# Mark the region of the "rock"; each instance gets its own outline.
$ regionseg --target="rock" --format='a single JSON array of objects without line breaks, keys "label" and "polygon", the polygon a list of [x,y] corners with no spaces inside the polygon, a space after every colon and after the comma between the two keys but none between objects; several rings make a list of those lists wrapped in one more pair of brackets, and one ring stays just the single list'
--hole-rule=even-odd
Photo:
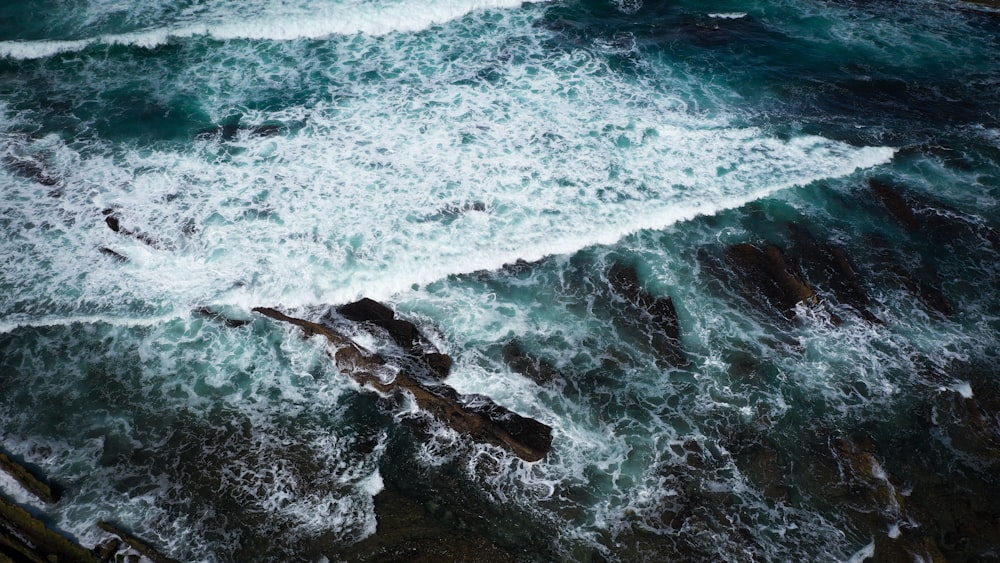
[{"label": "rock", "polygon": [[45,502],[51,504],[58,502],[62,492],[57,488],[51,486],[27,468],[13,460],[6,454],[0,452],[0,469],[8,474],[16,480],[21,486],[34,495]]},{"label": "rock", "polygon": [[873,234],[868,236],[869,245],[875,250],[878,261],[891,282],[918,298],[926,307],[945,316],[953,315],[954,310],[949,300],[939,289],[902,267],[898,258],[889,248],[887,241],[878,235]]},{"label": "rock", "polygon": [[438,352],[431,352],[424,355],[424,358],[431,369],[432,373],[437,375],[439,379],[444,379],[449,375],[453,360],[449,355]]},{"label": "rock", "polygon": [[616,262],[609,270],[607,276],[611,289],[639,312],[651,329],[651,344],[657,352],[671,364],[676,366],[685,365],[687,361],[681,348],[679,323],[673,301],[669,296],[663,297],[654,296],[643,289],[639,281],[637,271],[632,267]]},{"label": "rock", "polygon": [[132,231],[121,226],[120,218],[115,210],[109,208],[104,210],[105,222],[110,229],[116,233],[133,238],[155,249],[160,249],[160,245],[157,240],[148,234],[137,231]]},{"label": "rock", "polygon": [[102,563],[108,563],[117,554],[119,549],[122,545],[121,539],[114,537],[113,538],[109,538],[94,548],[94,552]]},{"label": "rock", "polygon": [[376,533],[351,546],[340,546],[335,560],[363,562],[438,563],[444,561],[473,561],[484,563],[513,563],[522,559],[463,526],[459,527],[439,522],[423,504],[405,495],[395,487],[387,483],[385,489],[373,498],[378,523]]},{"label": "rock", "polygon": [[358,301],[339,306],[336,309],[339,314],[353,321],[360,322],[371,322],[380,326],[395,319],[394,310],[383,304],[368,298],[363,298]]},{"label": "rock", "polygon": [[463,396],[447,385],[439,384],[432,385],[417,379],[405,371],[397,372],[393,381],[386,383],[379,375],[386,367],[385,360],[364,350],[346,336],[321,324],[291,317],[271,308],[255,308],[254,311],[271,318],[299,326],[308,335],[322,335],[337,348],[332,355],[337,366],[362,385],[383,393],[405,391],[411,394],[419,407],[466,436],[504,448],[526,461],[532,462],[542,459],[551,448],[552,428],[538,421],[521,416],[495,403],[489,398],[477,395]]},{"label": "rock", "polygon": [[44,163],[35,158],[28,156],[23,156],[7,155],[2,161],[4,166],[14,174],[26,179],[31,180],[45,186],[52,187],[58,185],[60,181],[58,177],[50,173]]},{"label": "rock", "polygon": [[99,250],[101,253],[114,259],[120,262],[127,262],[129,258],[117,252],[106,247],[100,247]]},{"label": "rock", "polygon": [[908,230],[912,231],[918,228],[919,222],[910,204],[903,196],[898,187],[888,183],[874,179],[869,179],[869,185],[872,191],[888,210],[892,216],[896,219]]},{"label": "rock", "polygon": [[516,340],[512,340],[503,345],[503,356],[505,361],[511,368],[539,385],[548,385],[554,380],[557,373],[555,367],[545,360],[528,355]]},{"label": "rock", "polygon": [[736,274],[748,298],[763,308],[771,308],[778,311],[788,318],[795,317],[795,306],[799,303],[814,305],[818,303],[818,297],[814,289],[805,281],[800,273],[794,270],[786,261],[781,248],[769,244],[762,249],[748,243],[742,243],[727,248],[726,259],[732,270]]},{"label": "rock", "polygon": [[844,250],[832,244],[817,241],[808,230],[793,223],[787,224],[793,240],[792,253],[798,263],[805,271],[807,278],[818,286],[832,291],[838,302],[848,305],[869,322],[881,324],[881,320],[868,310],[870,300],[851,261]]}]

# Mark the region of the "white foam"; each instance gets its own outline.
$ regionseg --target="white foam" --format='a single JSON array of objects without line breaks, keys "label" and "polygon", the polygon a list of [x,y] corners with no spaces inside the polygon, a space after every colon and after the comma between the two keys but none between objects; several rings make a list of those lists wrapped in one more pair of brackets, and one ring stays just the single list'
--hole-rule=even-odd
[{"label": "white foam", "polygon": [[710,13],[707,15],[711,18],[722,19],[740,19],[746,17],[748,14],[745,12],[725,12],[723,13]]},{"label": "white foam", "polygon": [[196,12],[196,21],[179,23],[170,26],[125,33],[116,33],[75,40],[0,41],[0,57],[19,59],[33,59],[49,57],[60,53],[80,51],[94,45],[124,45],[148,49],[159,47],[172,41],[202,36],[221,41],[239,39],[282,41],[325,38],[330,36],[362,34],[377,36],[393,33],[409,33],[421,31],[465,16],[476,11],[519,8],[522,0],[460,0],[429,2],[425,0],[400,0],[396,2],[366,2],[358,0],[333,4],[306,1],[291,5],[247,1],[237,8],[227,4],[224,11]]},{"label": "white foam", "polygon": [[962,381],[950,387],[950,389],[960,394],[963,398],[968,399],[972,399],[974,395],[971,386],[968,382]]}]

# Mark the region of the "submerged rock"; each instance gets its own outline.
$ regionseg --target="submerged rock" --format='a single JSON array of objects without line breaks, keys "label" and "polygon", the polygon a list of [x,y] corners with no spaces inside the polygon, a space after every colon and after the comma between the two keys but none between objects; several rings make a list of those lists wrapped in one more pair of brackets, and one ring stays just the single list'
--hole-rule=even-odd
[{"label": "submerged rock", "polygon": [[916,230],[919,226],[919,222],[911,205],[903,195],[898,187],[886,182],[874,179],[869,179],[869,185],[872,191],[888,210],[890,214],[902,224],[906,229],[911,231]]},{"label": "submerged rock", "polygon": [[[536,420],[522,416],[497,404],[487,397],[476,395],[462,396],[449,386],[421,381],[405,371],[399,371],[391,382],[384,381],[380,375],[386,366],[385,360],[364,350],[346,336],[321,324],[291,317],[271,308],[255,308],[254,311],[271,318],[299,326],[308,335],[322,335],[337,348],[332,355],[338,367],[362,385],[383,393],[406,391],[412,395],[418,406],[462,434],[474,439],[505,448],[525,461],[533,462],[542,459],[551,448],[552,428]],[[380,307],[372,310],[385,312]]]},{"label": "submerged rock", "polygon": [[876,251],[876,256],[883,271],[889,282],[915,296],[928,308],[945,316],[949,316],[954,313],[954,309],[947,297],[936,287],[921,277],[901,266],[900,261],[896,254],[890,249],[887,241],[879,235],[872,234],[868,236],[869,245]]},{"label": "submerged rock", "polygon": [[523,375],[539,385],[549,385],[557,375],[557,369],[546,360],[529,355],[515,339],[504,344],[502,352],[504,360],[511,369]]},{"label": "submerged rock", "polygon": [[45,186],[53,187],[59,184],[60,180],[57,176],[50,172],[44,162],[29,156],[17,156],[9,154],[2,159],[3,165],[14,174],[21,177],[38,183]]},{"label": "submerged rock", "polygon": [[680,342],[680,328],[676,310],[670,296],[660,297],[654,296],[641,287],[637,271],[632,267],[616,262],[609,270],[607,277],[611,289],[639,313],[643,324],[647,326],[652,346],[660,356],[673,365],[679,366],[687,363]]},{"label": "submerged rock", "polygon": [[229,317],[220,312],[208,307],[199,307],[192,311],[194,315],[200,316],[221,323],[230,328],[238,328],[246,325],[252,323],[252,321],[248,319],[237,319]]},{"label": "submerged rock", "polygon": [[843,249],[835,245],[819,241],[805,228],[792,223],[787,223],[793,242],[791,253],[805,272],[807,278],[817,286],[830,289],[838,301],[851,307],[867,320],[873,323],[881,324],[881,320],[868,310],[870,299],[860,282],[860,278],[851,261]]},{"label": "submerged rock", "polygon": [[748,243],[742,243],[729,247],[726,251],[726,259],[748,299],[762,308],[776,310],[789,319],[795,316],[795,307],[800,303],[814,305],[818,303],[818,297],[815,291],[805,280],[802,275],[787,262],[781,248],[768,244],[763,249]]}]

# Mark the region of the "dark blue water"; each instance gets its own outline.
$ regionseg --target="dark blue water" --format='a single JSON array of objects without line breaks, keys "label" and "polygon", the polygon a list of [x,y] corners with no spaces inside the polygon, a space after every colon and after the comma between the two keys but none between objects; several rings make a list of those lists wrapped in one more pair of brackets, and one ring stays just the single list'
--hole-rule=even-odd
[{"label": "dark blue water", "polygon": [[[576,561],[982,561],[1000,558],[997,472],[1000,450],[998,253],[1000,249],[1000,12],[989,4],[939,1],[516,2],[316,1],[227,3],[165,0],[141,6],[94,0],[81,5],[21,1],[0,6],[0,257],[0,448],[44,473],[66,490],[60,503],[44,507],[6,479],[1,489],[89,547],[102,540],[98,519],[119,521],[174,558],[187,561],[359,560]],[[388,303],[455,362],[447,383],[463,394],[477,393],[553,427],[553,450],[534,464],[460,435],[401,396],[380,396],[337,370],[324,341],[250,312],[261,305],[318,321],[333,307],[365,296]],[[356,342],[394,357],[387,340],[358,330]],[[669,298],[677,318],[666,322],[647,306]],[[221,322],[204,307],[248,324]]]}]

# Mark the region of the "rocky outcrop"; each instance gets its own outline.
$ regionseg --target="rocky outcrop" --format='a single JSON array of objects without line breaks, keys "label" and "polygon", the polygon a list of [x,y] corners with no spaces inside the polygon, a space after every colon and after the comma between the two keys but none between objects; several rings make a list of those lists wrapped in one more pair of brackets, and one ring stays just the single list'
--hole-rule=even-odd
[{"label": "rocky outcrop", "polygon": [[792,319],[795,315],[795,307],[800,303],[815,305],[819,300],[815,291],[805,280],[801,273],[786,261],[784,253],[779,247],[769,244],[761,248],[748,243],[741,243],[728,248],[726,252],[726,261],[738,279],[738,284],[748,299],[764,309],[776,310],[786,317]]},{"label": "rocky outcrop", "polygon": [[3,165],[13,173],[21,177],[38,183],[48,187],[53,187],[59,184],[60,180],[57,176],[50,172],[44,161],[28,156],[20,156],[9,154],[2,158]]},{"label": "rocky outcrop", "polygon": [[12,477],[26,490],[45,502],[51,504],[56,503],[59,499],[61,495],[60,491],[56,488],[50,485],[27,468],[13,460],[6,454],[0,452],[0,469],[8,474]]},{"label": "rocky outcrop", "polygon": [[544,386],[552,383],[558,373],[555,367],[544,359],[530,356],[516,340],[512,340],[504,344],[502,351],[504,360],[511,369],[523,375],[537,384]]},{"label": "rocky outcrop", "polygon": [[438,351],[419,330],[415,324],[406,320],[396,318],[394,310],[385,305],[368,298],[364,298],[358,301],[337,307],[336,311],[345,318],[369,328],[376,327],[385,332],[402,350],[406,357],[405,362],[411,364],[417,377],[426,375],[439,380],[446,378],[454,361],[449,356]]},{"label": "rocky outcrop", "polygon": [[221,323],[230,328],[238,328],[251,323],[252,321],[248,319],[237,319],[229,317],[220,312],[208,307],[201,307],[194,310],[193,314],[213,321]]},{"label": "rocky outcrop", "polygon": [[623,299],[639,316],[648,330],[644,331],[649,335],[651,345],[662,358],[672,365],[678,366],[687,364],[680,342],[680,326],[672,299],[668,296],[661,297],[652,295],[641,286],[636,269],[620,263],[614,263],[608,271],[608,281],[612,291]]},{"label": "rocky outcrop", "polygon": [[122,226],[119,214],[113,209],[104,209],[105,222],[109,229],[117,233],[137,240],[155,249],[160,249],[160,244],[154,237],[140,231],[131,230]]},{"label": "rocky outcrop", "polygon": [[[402,391],[411,394],[418,406],[463,435],[504,448],[526,461],[532,462],[542,459],[551,448],[552,428],[532,418],[524,417],[497,404],[487,397],[476,395],[462,396],[449,386],[419,380],[403,370],[391,375],[384,359],[363,349],[346,336],[322,324],[292,317],[271,308],[254,308],[256,312],[273,319],[299,326],[307,336],[318,335],[325,337],[334,347],[331,354],[337,366],[361,385],[386,394]],[[388,319],[386,308],[367,303],[363,305],[372,318]]]},{"label": "rocky outcrop", "polygon": [[883,269],[883,274],[887,281],[915,296],[929,309],[945,316],[949,316],[954,313],[954,309],[947,297],[933,284],[905,268],[900,263],[899,257],[890,249],[887,241],[881,235],[868,235],[868,241]]},{"label": "rocky outcrop", "polygon": [[842,248],[829,243],[819,241],[805,228],[793,223],[787,223],[793,243],[790,253],[805,273],[807,279],[818,287],[830,290],[841,304],[846,304],[855,310],[860,316],[873,323],[881,324],[881,320],[868,310],[870,299],[861,283],[860,277],[846,253]]}]

